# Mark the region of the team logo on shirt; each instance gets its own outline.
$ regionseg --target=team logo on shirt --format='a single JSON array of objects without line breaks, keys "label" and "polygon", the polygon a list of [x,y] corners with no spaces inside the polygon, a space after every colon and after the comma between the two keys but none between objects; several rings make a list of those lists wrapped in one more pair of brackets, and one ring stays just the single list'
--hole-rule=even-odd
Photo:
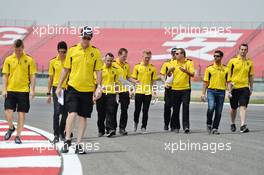
[{"label": "team logo on shirt", "polygon": [[94,57],[94,55],[95,54],[91,53],[91,57]]}]

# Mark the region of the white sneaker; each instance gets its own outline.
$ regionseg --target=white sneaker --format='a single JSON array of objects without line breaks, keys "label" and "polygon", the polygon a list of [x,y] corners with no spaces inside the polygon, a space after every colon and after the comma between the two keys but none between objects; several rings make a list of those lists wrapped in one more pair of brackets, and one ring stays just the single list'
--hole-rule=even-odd
[{"label": "white sneaker", "polygon": [[146,128],[141,128],[141,132],[142,134],[146,134],[147,133]]}]

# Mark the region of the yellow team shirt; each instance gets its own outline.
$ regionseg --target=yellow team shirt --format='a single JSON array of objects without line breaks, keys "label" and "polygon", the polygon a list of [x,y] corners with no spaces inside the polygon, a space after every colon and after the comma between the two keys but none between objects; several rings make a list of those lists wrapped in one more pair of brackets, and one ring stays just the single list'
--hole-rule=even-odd
[{"label": "yellow team shirt", "polygon": [[193,61],[190,59],[186,58],[184,62],[182,63],[181,63],[177,60],[172,61],[171,64],[175,69],[173,73],[173,77],[174,77],[172,84],[172,90],[186,90],[191,89],[191,77],[187,74],[181,71],[179,68],[182,67],[186,69],[191,73],[195,73]]},{"label": "yellow team shirt", "polygon": [[64,65],[65,68],[70,69],[68,85],[73,87],[74,88],[78,91],[83,92],[93,92],[95,89],[95,82],[94,71],[98,71],[103,69],[102,68],[103,64],[100,51],[95,47],[91,45],[87,48],[84,51],[80,44],[77,44],[77,45],[70,48],[66,56],[65,62]]},{"label": "yellow team shirt", "polygon": [[119,80],[120,73],[118,69],[112,65],[111,67],[107,68],[105,64],[104,65],[102,71],[102,81],[103,93],[110,94],[114,94],[118,92],[117,90],[116,92],[115,85],[117,85],[117,84]]},{"label": "yellow team shirt", "polygon": [[[124,64],[120,62],[119,58],[118,58],[112,63],[114,67],[115,67],[119,70],[120,74],[121,77],[125,80],[126,80],[131,77],[130,68],[129,64],[126,61]],[[125,92],[129,91],[128,87],[123,85],[123,84],[119,82],[118,84],[119,86],[119,92]]]},{"label": "yellow team shirt", "polygon": [[22,92],[29,92],[30,90],[30,76],[36,74],[37,70],[36,69],[36,65],[34,59],[30,56],[24,53],[20,59],[18,59],[14,53],[13,54],[7,57],[4,62],[3,66],[2,73],[8,75],[7,86],[7,91]]},{"label": "yellow team shirt", "polygon": [[230,76],[228,69],[225,65],[221,65],[219,66],[215,63],[206,68],[204,76],[204,81],[208,83],[208,87],[206,88],[221,90],[225,90],[226,88],[226,83],[229,82],[230,82]]},{"label": "yellow team shirt", "polygon": [[[165,76],[165,79],[166,81],[168,69],[172,66],[171,63],[173,60],[171,59],[169,59],[163,63],[160,71],[160,74]],[[171,84],[167,83],[169,84],[165,84],[170,87],[171,87]]]},{"label": "yellow team shirt", "polygon": [[139,94],[151,95],[152,93],[152,83],[157,80],[157,71],[155,67],[151,64],[148,64],[146,67],[143,63],[139,63],[135,65],[131,77],[137,80],[139,80],[139,84],[137,85],[136,86],[136,93]]},{"label": "yellow team shirt", "polygon": [[253,62],[252,60],[248,58],[244,60],[238,55],[238,56],[229,60],[227,67],[229,68],[231,80],[234,89],[249,87],[249,76],[254,76],[254,67]]},{"label": "yellow team shirt", "polygon": [[[63,69],[64,61],[63,62],[60,58],[59,60],[59,56],[56,57],[50,60],[49,65],[49,76],[52,76],[53,78],[53,82],[52,86],[53,86],[57,87],[59,82],[60,76]],[[62,88],[66,88],[67,86],[67,84],[68,74],[65,80],[62,85]]]}]

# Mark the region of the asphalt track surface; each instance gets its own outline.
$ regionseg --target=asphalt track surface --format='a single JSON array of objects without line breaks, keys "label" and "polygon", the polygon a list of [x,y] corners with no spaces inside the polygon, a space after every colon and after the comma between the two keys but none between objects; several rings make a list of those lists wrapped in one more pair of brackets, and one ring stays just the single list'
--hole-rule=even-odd
[{"label": "asphalt track surface", "polygon": [[[129,110],[129,117],[127,129],[129,133],[128,136],[116,136],[112,138],[103,137],[98,139],[96,122],[97,118],[97,113],[94,106],[92,118],[88,120],[88,125],[84,140],[87,146],[88,154],[79,156],[83,170],[83,174],[87,175],[116,174],[114,175],[135,174],[147,174],[168,175],[172,174],[197,175],[211,174],[222,175],[239,175],[243,174],[258,175],[262,175],[264,171],[263,163],[264,159],[264,106],[258,105],[257,106],[249,105],[247,123],[251,132],[244,134],[240,134],[239,132],[231,133],[229,127],[229,105],[224,106],[222,118],[220,125],[220,135],[208,135],[205,131],[205,124],[206,104],[191,103],[190,110],[191,134],[184,134],[181,130],[179,134],[163,131],[163,104],[159,103],[150,106],[149,119],[147,130],[147,134],[133,133],[133,117],[134,103],[131,102]],[[26,119],[26,124],[52,133],[52,116],[53,110],[52,105],[46,104],[46,99],[42,98],[36,98],[31,104],[31,109]],[[0,102],[1,108],[1,119],[3,119],[3,98]],[[237,118],[237,127],[239,122],[239,118]],[[73,134],[76,136],[76,129]]]}]

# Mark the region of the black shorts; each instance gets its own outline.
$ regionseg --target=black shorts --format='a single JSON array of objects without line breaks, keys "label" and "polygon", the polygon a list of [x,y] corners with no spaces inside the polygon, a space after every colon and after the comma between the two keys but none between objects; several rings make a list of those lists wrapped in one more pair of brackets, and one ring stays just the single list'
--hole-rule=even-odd
[{"label": "black shorts", "polygon": [[5,110],[13,110],[15,113],[15,111],[20,112],[28,113],[30,107],[29,92],[16,92],[8,91],[7,93],[7,97],[5,99],[4,106]]},{"label": "black shorts", "polygon": [[68,90],[66,97],[66,103],[67,109],[69,113],[74,112],[75,112],[80,116],[87,118],[91,118],[91,114],[93,110],[93,92],[80,92],[73,88],[73,87],[70,86],[69,85]]},{"label": "black shorts", "polygon": [[240,106],[244,106],[247,107],[249,102],[250,96],[250,92],[249,88],[241,88],[239,89],[233,89],[232,92],[232,98],[230,98],[230,104],[232,109],[236,109]]}]

